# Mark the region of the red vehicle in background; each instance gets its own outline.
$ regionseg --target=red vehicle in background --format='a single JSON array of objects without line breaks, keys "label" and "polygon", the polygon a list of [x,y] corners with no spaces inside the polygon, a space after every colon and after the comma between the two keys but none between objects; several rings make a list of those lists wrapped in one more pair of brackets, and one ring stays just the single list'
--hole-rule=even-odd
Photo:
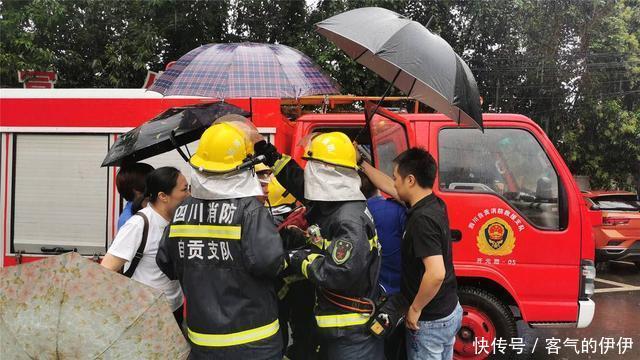
[{"label": "red vehicle in background", "polygon": [[635,193],[620,191],[588,191],[582,193],[585,198],[592,217],[593,230],[595,238],[595,258],[597,262],[604,262],[612,260],[633,262],[640,270],[640,200]]},{"label": "red vehicle in background", "polygon": [[[516,321],[521,320],[531,327],[587,327],[594,317],[595,305],[591,298],[594,288],[594,244],[588,210],[570,171],[542,129],[526,116],[512,114],[483,114],[485,131],[461,127],[441,114],[399,113],[370,105],[364,106],[370,121],[369,131],[361,131],[366,122],[363,112],[298,114],[294,122],[282,114],[282,106],[306,104],[328,105],[366,100],[358,97],[300,98],[287,104],[279,99],[225,99],[253,113],[251,119],[262,133],[284,153],[289,153],[302,164],[300,140],[313,132],[341,131],[371,150],[376,167],[390,173],[394,156],[412,146],[423,146],[434,156],[440,166],[434,192],[447,203],[454,242],[454,262],[464,314],[462,327],[455,346],[456,359],[483,359],[490,355],[477,345],[490,347],[498,337],[508,341],[517,336]],[[101,162],[118,135],[172,107],[216,100],[190,97],[165,97],[139,89],[74,89],[44,90],[0,89],[0,151],[1,231],[0,266],[9,266],[72,250],[96,259],[104,254],[116,231],[117,219],[123,204],[115,186],[116,168],[100,168]],[[187,174],[190,167],[173,151],[144,161],[156,166],[174,165]]]}]

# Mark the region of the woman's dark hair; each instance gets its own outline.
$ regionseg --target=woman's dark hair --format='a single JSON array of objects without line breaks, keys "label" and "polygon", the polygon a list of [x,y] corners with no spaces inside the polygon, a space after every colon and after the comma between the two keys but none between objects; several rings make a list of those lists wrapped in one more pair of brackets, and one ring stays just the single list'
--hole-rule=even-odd
[{"label": "woman's dark hair", "polygon": [[180,175],[180,171],[173,167],[161,167],[148,174],[146,178],[146,185],[143,197],[138,201],[135,201],[132,209],[134,213],[142,208],[142,203],[146,200],[152,203],[158,199],[158,194],[162,192],[169,195],[176,186],[178,177]]},{"label": "woman's dark hair", "polygon": [[407,150],[398,155],[393,161],[397,166],[398,173],[404,178],[409,175],[413,175],[415,178],[418,185],[422,188],[432,188],[436,177],[437,167],[435,160],[429,152],[422,148],[415,147]]},{"label": "woman's dark hair", "polygon": [[124,199],[130,202],[135,200],[136,195],[135,190],[142,194],[145,190],[145,177],[155,169],[152,166],[145,163],[129,163],[121,166],[116,177],[116,186],[118,191]]}]

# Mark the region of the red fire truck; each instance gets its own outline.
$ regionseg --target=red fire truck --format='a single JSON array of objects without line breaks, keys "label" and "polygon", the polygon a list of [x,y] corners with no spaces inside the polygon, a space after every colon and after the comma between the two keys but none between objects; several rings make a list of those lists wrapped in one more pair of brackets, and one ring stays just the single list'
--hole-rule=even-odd
[{"label": "red fire truck", "polygon": [[[456,358],[485,358],[487,354],[476,354],[474,339],[483,338],[490,345],[494,339],[517,337],[516,321],[522,320],[531,327],[587,327],[594,316],[595,306],[591,298],[594,285],[594,242],[583,198],[567,166],[542,129],[526,116],[511,114],[484,114],[485,131],[461,127],[439,114],[397,112],[368,104],[365,110],[371,116],[370,131],[360,132],[366,121],[363,113],[326,113],[304,114],[292,121],[280,111],[284,102],[278,99],[225,99],[251,112],[253,121],[262,133],[282,151],[300,161],[303,149],[296,144],[310,132],[343,131],[361,144],[370,149],[377,167],[389,173],[392,159],[409,146],[423,146],[438,160],[439,172],[434,190],[448,205],[454,245],[454,262],[464,314],[463,325],[456,344]],[[114,235],[122,202],[115,188],[116,168],[99,168],[104,156],[119,135],[169,108],[213,100],[193,97],[166,97],[140,89],[1,89],[0,94],[0,146],[1,236],[0,265],[8,266],[71,250],[96,258],[104,254]],[[147,160],[154,166],[173,165],[188,173],[190,167],[173,151]],[[364,100],[348,98],[329,98],[328,104]],[[296,103],[323,102],[322,98],[299,99]]]}]

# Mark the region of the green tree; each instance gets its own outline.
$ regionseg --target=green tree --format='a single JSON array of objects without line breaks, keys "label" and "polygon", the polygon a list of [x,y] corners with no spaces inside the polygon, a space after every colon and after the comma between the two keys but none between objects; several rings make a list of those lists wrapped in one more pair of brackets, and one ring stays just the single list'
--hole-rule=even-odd
[{"label": "green tree", "polygon": [[[371,71],[352,60],[326,39],[316,32],[314,24],[345,11],[367,6],[379,6],[395,11],[399,11],[406,6],[406,1],[359,1],[351,0],[335,1],[325,0],[319,2],[316,8],[310,12],[307,28],[309,32],[306,38],[306,42],[300,46],[301,50],[316,60],[316,62],[342,86],[342,92],[346,94],[365,95],[382,95],[388,87],[388,83]],[[394,88],[392,95],[397,93]]]},{"label": "green tree", "polygon": [[639,188],[640,180],[640,8],[640,2],[634,0],[602,3],[584,3],[580,9],[583,20],[580,36],[578,82],[574,103],[569,115],[574,128],[567,134],[566,145],[561,148],[573,170],[591,177],[593,185],[597,188]]},{"label": "green tree", "polygon": [[30,15],[30,3],[19,1],[3,0],[0,4],[0,84],[3,86],[18,87],[17,71],[29,69],[40,70],[47,70],[51,69],[55,60],[55,55],[54,51],[46,46],[42,46],[36,43],[35,22]]},{"label": "green tree", "polygon": [[230,40],[228,35],[229,15],[231,4],[229,0],[218,0],[214,1],[194,0],[187,1],[177,0],[153,0],[148,3],[145,2],[151,23],[161,39],[162,43],[161,47],[162,59],[165,63],[176,60],[191,50],[201,45],[210,43],[223,42]]},{"label": "green tree", "polygon": [[227,31],[228,1],[219,1],[135,0],[130,1],[108,0],[4,0],[0,5],[1,20],[0,25],[0,80],[2,86],[17,86],[16,70],[27,69],[41,70],[52,69],[57,70],[59,77],[58,87],[140,87],[148,70],[162,70],[169,61],[176,60],[191,49],[206,43],[223,41]]}]

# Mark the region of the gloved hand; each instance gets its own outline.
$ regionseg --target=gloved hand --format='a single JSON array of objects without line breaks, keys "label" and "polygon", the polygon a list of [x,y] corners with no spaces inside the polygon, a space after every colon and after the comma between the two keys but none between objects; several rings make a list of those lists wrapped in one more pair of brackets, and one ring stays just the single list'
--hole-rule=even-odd
[{"label": "gloved hand", "polygon": [[280,235],[283,241],[283,246],[285,250],[291,250],[305,246],[307,242],[307,236],[305,232],[297,226],[293,225],[290,225],[286,227],[279,230]]},{"label": "gloved hand", "polygon": [[297,208],[292,212],[288,215],[287,215],[285,220],[278,226],[278,230],[288,227],[293,225],[303,230],[303,231],[307,229],[309,225],[305,217],[306,215],[306,207],[302,206]]},{"label": "gloved hand", "polygon": [[281,155],[273,144],[268,143],[265,139],[254,143],[254,150],[257,155],[264,155],[265,159],[264,164],[272,168],[276,162],[281,158]]},{"label": "gloved hand", "polygon": [[325,242],[323,236],[322,238],[320,227],[316,224],[312,224],[314,225],[310,225],[307,229],[308,239],[309,244],[313,245],[319,249],[324,250],[324,244]]},{"label": "gloved hand", "polygon": [[302,263],[307,257],[307,256],[311,254],[311,251],[307,249],[301,249],[299,250],[294,250],[288,253],[289,259],[289,267],[297,273],[301,273],[302,271],[301,269]]},{"label": "gloved hand", "polygon": [[372,164],[373,163],[371,155],[369,151],[365,146],[361,145],[360,146],[357,142],[353,141],[353,144],[356,149],[356,161],[358,165],[361,165],[363,161],[365,161],[370,164]]}]

